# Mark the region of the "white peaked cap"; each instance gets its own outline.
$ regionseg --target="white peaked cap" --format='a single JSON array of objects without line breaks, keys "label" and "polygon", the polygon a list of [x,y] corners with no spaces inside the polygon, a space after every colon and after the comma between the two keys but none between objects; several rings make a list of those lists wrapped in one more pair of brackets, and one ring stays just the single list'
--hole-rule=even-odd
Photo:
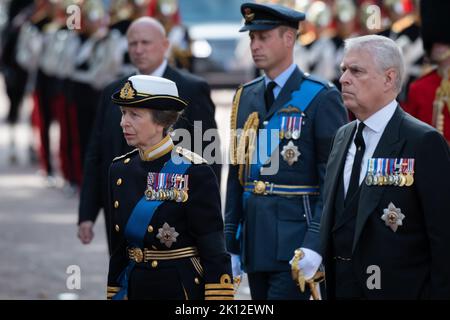
[{"label": "white peaked cap", "polygon": [[128,79],[132,84],[133,88],[139,93],[154,95],[168,95],[178,97],[178,92],[176,84],[172,81],[164,78],[146,75],[135,75],[128,78]]}]

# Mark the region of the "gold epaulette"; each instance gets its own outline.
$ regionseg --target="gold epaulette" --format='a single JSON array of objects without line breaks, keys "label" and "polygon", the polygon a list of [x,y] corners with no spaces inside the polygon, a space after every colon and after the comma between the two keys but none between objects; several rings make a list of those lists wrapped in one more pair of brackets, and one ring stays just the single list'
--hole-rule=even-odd
[{"label": "gold epaulette", "polygon": [[257,131],[259,127],[259,119],[257,111],[250,114],[245,123],[243,129],[237,148],[237,162],[239,165],[239,180],[242,186],[244,186],[244,168],[250,164],[251,164],[252,157],[256,142]]},{"label": "gold epaulette", "polygon": [[121,287],[119,287],[107,286],[107,300],[111,300],[114,295],[116,294],[120,291]]},{"label": "gold epaulette", "polygon": [[207,162],[204,158],[197,154],[187,149],[186,149],[179,146],[175,148],[175,151],[183,156],[195,164],[199,164],[203,163],[207,164]]},{"label": "gold epaulette", "polygon": [[232,165],[236,165],[237,163],[237,131],[236,133],[237,127],[237,116],[239,105],[239,103],[241,95],[243,88],[241,85],[237,90],[233,99],[231,115],[230,120],[230,155],[230,160]]},{"label": "gold epaulette", "polygon": [[209,283],[205,284],[205,300],[234,300],[234,286],[231,280],[231,276],[227,274],[223,274],[220,279],[220,283]]},{"label": "gold epaulette", "polygon": [[122,159],[135,153],[136,152],[137,152],[140,150],[137,148],[133,150],[132,151],[127,153],[123,155],[118,156],[113,159],[113,163],[114,162],[118,160]]}]

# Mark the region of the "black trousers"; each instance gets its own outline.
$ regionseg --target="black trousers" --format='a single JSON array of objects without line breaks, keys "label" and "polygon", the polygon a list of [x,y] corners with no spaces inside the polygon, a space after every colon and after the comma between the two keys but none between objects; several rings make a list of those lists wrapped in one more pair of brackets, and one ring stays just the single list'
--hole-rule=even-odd
[{"label": "black trousers", "polygon": [[305,291],[303,294],[292,278],[291,273],[287,271],[285,272],[262,272],[248,273],[248,277],[251,294],[253,300],[309,300],[310,296],[310,292],[307,286]]},{"label": "black trousers", "polygon": [[201,275],[197,273],[189,258],[184,259],[170,260],[159,260],[156,268],[151,266],[151,262],[141,263],[137,264],[135,268],[131,271],[128,290],[128,300],[195,300],[204,299],[204,283]]}]

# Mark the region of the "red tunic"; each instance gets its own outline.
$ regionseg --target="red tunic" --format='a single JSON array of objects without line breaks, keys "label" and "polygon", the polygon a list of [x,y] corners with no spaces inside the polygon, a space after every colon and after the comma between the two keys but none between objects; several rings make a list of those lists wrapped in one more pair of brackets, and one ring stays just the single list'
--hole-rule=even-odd
[{"label": "red tunic", "polygon": [[[413,82],[410,86],[407,101],[401,105],[405,110],[413,116],[422,121],[432,125],[433,109],[433,102],[435,98],[436,90],[440,86],[442,78],[438,74],[436,70],[425,75]],[[444,127],[443,134],[446,140],[450,143],[450,119],[449,106],[445,105],[443,110],[444,120]]]}]

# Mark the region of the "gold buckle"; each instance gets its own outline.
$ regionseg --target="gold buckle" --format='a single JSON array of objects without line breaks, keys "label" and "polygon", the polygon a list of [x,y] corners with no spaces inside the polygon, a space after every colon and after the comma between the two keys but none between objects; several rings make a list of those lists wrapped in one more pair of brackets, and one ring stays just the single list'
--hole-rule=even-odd
[{"label": "gold buckle", "polygon": [[144,256],[143,251],[139,248],[134,248],[130,250],[132,258],[135,262],[140,263],[143,261]]},{"label": "gold buckle", "polygon": [[268,182],[258,181],[255,180],[254,183],[254,193],[257,194],[261,195],[265,195],[267,194],[266,189],[268,185]]}]

